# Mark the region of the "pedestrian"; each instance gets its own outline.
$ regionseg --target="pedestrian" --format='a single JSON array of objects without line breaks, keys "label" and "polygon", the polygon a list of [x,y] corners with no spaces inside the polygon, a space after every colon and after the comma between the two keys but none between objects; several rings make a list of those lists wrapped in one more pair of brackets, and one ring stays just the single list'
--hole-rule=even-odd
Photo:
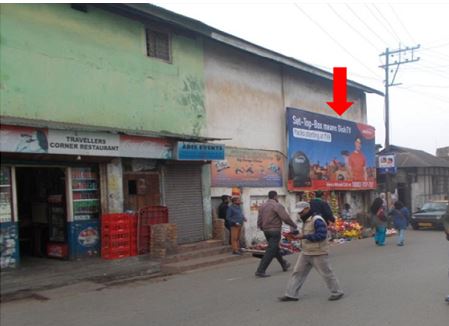
[{"label": "pedestrian", "polygon": [[255,275],[257,277],[267,277],[271,275],[265,273],[273,258],[276,258],[281,266],[284,272],[288,270],[291,264],[283,258],[279,249],[279,245],[281,238],[282,221],[289,225],[293,230],[297,230],[297,227],[295,223],[290,217],[286,210],[278,201],[278,195],[276,191],[269,191],[268,196],[268,200],[260,208],[258,214],[257,227],[263,231],[268,244],[266,251],[260,262]]},{"label": "pedestrian", "polygon": [[[448,204],[445,215],[443,217],[443,223],[446,236],[446,238],[449,242],[449,206]],[[447,295],[445,299],[445,302],[449,303],[449,295]],[[449,273],[448,274],[449,276]]]},{"label": "pedestrian", "polygon": [[394,227],[397,231],[398,236],[397,237],[397,244],[398,246],[402,246],[404,245],[406,228],[408,227],[409,218],[410,214],[408,209],[405,207],[401,201],[396,201],[394,204],[394,208],[392,208],[389,214],[393,219],[393,225]]},{"label": "pedestrian", "polygon": [[341,214],[343,219],[345,220],[349,220],[352,219],[352,212],[350,204],[346,203],[343,205],[343,209]]},{"label": "pedestrian", "polygon": [[339,283],[330,265],[328,255],[329,244],[327,237],[327,226],[325,220],[319,215],[313,212],[309,203],[305,202],[297,202],[295,210],[303,222],[302,231],[298,237],[301,241],[301,246],[302,250],[294,267],[293,272],[288,282],[286,291],[284,296],[279,298],[280,302],[293,301],[297,301],[299,296],[299,292],[311,269],[315,268],[325,281],[327,286],[331,293],[328,299],[332,301],[341,299],[344,294],[340,287]]},{"label": "pedestrian", "polygon": [[242,255],[242,251],[240,247],[240,237],[243,224],[246,220],[243,214],[241,207],[240,208],[241,202],[240,197],[232,197],[231,201],[231,205],[228,207],[227,211],[226,220],[230,227],[231,233],[231,238],[232,254],[237,255]]},{"label": "pedestrian", "polygon": [[333,214],[332,210],[330,206],[327,202],[322,199],[323,195],[323,191],[319,190],[315,192],[315,198],[310,201],[311,210],[318,215],[320,215],[325,221],[328,226],[329,224],[330,223],[335,223],[335,218]]},{"label": "pedestrian", "polygon": [[230,199],[231,197],[228,195],[222,195],[221,198],[222,201],[218,208],[218,216],[219,218],[224,220],[224,225],[225,227],[228,231],[229,244],[231,245],[231,238],[230,227],[226,219],[228,207],[229,207]]},{"label": "pedestrian", "polygon": [[377,197],[373,202],[370,208],[371,216],[372,226],[375,230],[375,237],[374,237],[376,245],[381,246],[385,245],[386,232],[387,224],[387,217],[384,210],[383,201],[381,197]]}]

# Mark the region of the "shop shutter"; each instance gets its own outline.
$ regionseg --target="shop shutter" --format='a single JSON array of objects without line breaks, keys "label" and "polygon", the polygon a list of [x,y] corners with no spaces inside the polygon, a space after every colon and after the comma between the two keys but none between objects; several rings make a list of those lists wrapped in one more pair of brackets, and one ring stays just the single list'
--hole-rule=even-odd
[{"label": "shop shutter", "polygon": [[204,224],[201,176],[201,164],[178,164],[168,166],[165,181],[165,201],[169,211],[169,222],[177,225],[178,241],[179,244],[195,242],[204,240]]}]

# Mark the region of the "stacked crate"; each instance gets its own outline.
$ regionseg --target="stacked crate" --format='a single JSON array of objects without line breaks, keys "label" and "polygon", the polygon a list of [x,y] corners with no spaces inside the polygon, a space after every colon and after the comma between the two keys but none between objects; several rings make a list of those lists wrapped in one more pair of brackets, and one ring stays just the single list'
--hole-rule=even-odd
[{"label": "stacked crate", "polygon": [[163,224],[168,223],[168,208],[163,206],[149,206],[139,210],[138,223],[137,227],[138,233],[137,243],[138,247],[138,254],[149,254],[151,247],[151,236],[152,234],[151,229],[152,225],[159,224]]},{"label": "stacked crate", "polygon": [[101,219],[101,236],[102,240],[101,255],[103,259],[116,259],[137,255],[137,220],[135,214],[104,214]]}]

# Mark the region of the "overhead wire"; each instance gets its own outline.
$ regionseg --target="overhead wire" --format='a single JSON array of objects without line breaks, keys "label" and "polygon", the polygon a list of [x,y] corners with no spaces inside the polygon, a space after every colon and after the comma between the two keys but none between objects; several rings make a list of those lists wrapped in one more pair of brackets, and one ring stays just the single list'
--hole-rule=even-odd
[{"label": "overhead wire", "polygon": [[395,36],[399,42],[400,43],[401,43],[401,39],[398,35],[393,27],[387,18],[385,18],[385,16],[378,8],[375,3],[372,3],[372,5],[379,14],[380,17],[386,22],[389,27],[391,31]]},{"label": "overhead wire", "polygon": [[347,20],[343,19],[341,16],[334,8],[329,2],[327,5],[336,16],[344,23],[353,31],[360,36],[363,40],[367,42],[377,51],[379,50],[379,48],[365,36],[364,36],[350,24],[349,24]]},{"label": "overhead wire", "polygon": [[[387,31],[387,33],[391,34],[391,32],[379,18],[373,11],[370,6],[367,5],[369,4],[365,4],[365,6],[373,17],[377,20],[380,25]],[[400,38],[395,35],[392,36],[395,36],[397,42],[401,43],[401,42]],[[393,34],[395,34],[394,32]],[[382,17],[382,14],[381,15]]]},{"label": "overhead wire", "polygon": [[392,5],[388,3],[388,5],[391,10],[395,16],[397,20],[407,34],[411,41],[415,44],[417,43],[416,41],[409,31],[405,25],[402,21],[400,17]]},{"label": "overhead wire", "polygon": [[336,44],[346,53],[365,68],[377,77],[377,73],[375,72],[363,62],[359,59],[356,57],[336,40],[332,35],[315,20],[304,10],[296,3],[294,3],[295,7],[314,24],[324,33]]},{"label": "overhead wire", "polygon": [[383,38],[373,29],[361,19],[359,15],[347,4],[345,4],[345,5],[358,20],[374,35],[384,44],[385,42]]}]

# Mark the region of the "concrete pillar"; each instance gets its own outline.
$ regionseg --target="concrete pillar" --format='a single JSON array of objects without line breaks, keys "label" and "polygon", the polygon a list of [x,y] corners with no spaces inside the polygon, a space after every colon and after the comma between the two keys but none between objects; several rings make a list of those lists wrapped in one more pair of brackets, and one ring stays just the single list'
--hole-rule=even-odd
[{"label": "concrete pillar", "polygon": [[204,227],[204,239],[211,239],[213,236],[212,210],[211,191],[211,171],[210,164],[204,164],[202,167],[202,191],[203,205]]},{"label": "concrete pillar", "polygon": [[124,210],[124,204],[123,181],[123,171],[122,162],[121,158],[117,158],[108,163],[106,168],[107,172],[107,186],[108,208],[108,213],[122,213]]}]

